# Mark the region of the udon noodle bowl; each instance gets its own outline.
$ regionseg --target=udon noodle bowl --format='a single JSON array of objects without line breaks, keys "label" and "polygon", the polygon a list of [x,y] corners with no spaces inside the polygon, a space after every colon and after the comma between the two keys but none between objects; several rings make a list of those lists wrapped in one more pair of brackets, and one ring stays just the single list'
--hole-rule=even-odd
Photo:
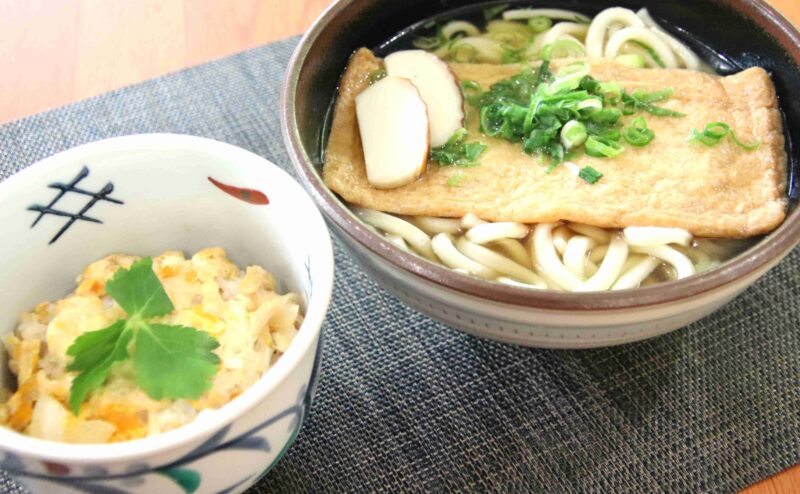
[{"label": "udon noodle bowl", "polygon": [[[511,221],[487,221],[471,211],[455,216],[449,208],[446,217],[418,214],[397,214],[406,207],[390,212],[356,199],[367,195],[350,195],[335,180],[325,180],[349,202],[360,219],[399,248],[467,275],[506,284],[539,290],[592,291],[630,289],[688,277],[717,267],[752,244],[757,235],[723,235],[731,238],[709,238],[692,234],[689,228],[641,223],[604,228],[573,220],[558,219],[545,222]],[[487,17],[497,16],[483,24],[457,19],[427,27],[429,36],[416,37],[412,44],[451,64],[518,64],[522,68],[560,59],[592,60],[607,59],[629,68],[678,69],[711,72],[708,66],[686,45],[657,24],[645,8],[637,12],[622,8],[610,8],[591,18],[577,12],[558,9],[517,9],[491,12]],[[586,180],[581,169],[562,148],[559,165],[568,173]],[[447,182],[456,197],[462,172],[449,175]],[[370,156],[363,123],[359,121],[368,168]],[[467,108],[465,120],[484,118],[483,114]],[[385,71],[374,71],[371,77],[377,80],[385,76]],[[470,88],[462,78],[460,82],[466,98]],[[555,76],[556,82],[569,72],[569,67]],[[561,132],[561,141],[569,152],[569,143]],[[747,147],[732,134],[736,144]],[[482,119],[479,127],[482,131],[486,124]]]}]

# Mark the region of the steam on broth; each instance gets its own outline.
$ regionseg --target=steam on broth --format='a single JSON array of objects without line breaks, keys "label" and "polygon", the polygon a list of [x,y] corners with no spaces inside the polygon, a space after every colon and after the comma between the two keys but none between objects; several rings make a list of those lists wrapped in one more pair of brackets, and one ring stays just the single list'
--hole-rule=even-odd
[{"label": "steam on broth", "polygon": [[[348,201],[358,217],[398,247],[462,273],[505,284],[536,289],[587,291],[630,289],[686,277],[713,269],[753,244],[753,239],[778,225],[785,214],[785,161],[781,127],[761,136],[735,118],[710,105],[705,112],[679,105],[683,94],[669,86],[653,90],[646,76],[678,86],[685,77],[702,90],[722,80],[687,46],[659,26],[647,12],[612,7],[591,18],[576,12],[558,9],[517,9],[488,12],[483,26],[460,18],[428,26],[429,34],[412,40],[417,50],[393,51],[381,62],[364,48],[355,53],[347,70],[369,70],[368,85],[339,99],[324,171],[326,184]],[[577,202],[598,197],[595,191],[618,185],[621,164],[641,166],[643,152],[672,141],[683,150],[675,156],[709,160],[710,153],[721,153],[732,162],[752,160],[759,152],[768,158],[768,183],[732,182],[731,187],[751,188],[764,195],[745,223],[739,219],[701,222],[677,214],[653,215],[653,221],[604,211],[604,205],[547,210],[529,206],[521,192],[519,200],[504,202],[466,190],[479,182],[490,188],[489,171],[497,171],[497,183],[516,194],[537,172],[536,181],[560,179],[548,195],[569,203],[565,188],[574,187]],[[762,69],[749,69],[725,83],[735,91],[746,85],[762,90],[767,112],[774,101],[774,89]],[[424,122],[410,111],[381,120],[380,107],[390,100],[399,108],[428,107]],[[697,123],[691,133],[676,137],[673,120]],[[428,128],[428,135],[391,141],[387,135],[410,136],[421,124]],[[667,180],[657,176],[652,183],[659,189]],[[446,196],[437,200],[435,191],[446,191]],[[349,145],[355,154],[339,153]],[[685,69],[679,76],[667,69]],[[730,123],[718,119],[727,114]]]}]

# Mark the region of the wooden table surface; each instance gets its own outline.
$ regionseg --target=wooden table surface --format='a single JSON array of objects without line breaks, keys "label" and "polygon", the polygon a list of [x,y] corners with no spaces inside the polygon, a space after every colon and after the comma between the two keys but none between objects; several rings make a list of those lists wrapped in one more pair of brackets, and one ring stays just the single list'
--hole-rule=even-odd
[{"label": "wooden table surface", "polygon": [[[0,0],[0,123],[12,120],[93,96],[117,88],[303,32],[331,1],[323,0]],[[800,491],[800,465],[747,488],[746,494],[783,494]],[[800,0],[771,0],[772,4],[796,24],[800,26]]]}]

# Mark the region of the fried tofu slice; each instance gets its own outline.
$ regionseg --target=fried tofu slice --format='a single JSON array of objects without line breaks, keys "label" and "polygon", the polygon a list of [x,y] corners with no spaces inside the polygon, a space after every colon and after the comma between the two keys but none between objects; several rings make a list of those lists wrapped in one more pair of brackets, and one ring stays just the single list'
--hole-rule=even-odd
[{"label": "fried tofu slice", "polygon": [[[467,125],[470,141],[477,140],[489,145],[476,168],[462,169],[434,165],[417,181],[395,189],[381,190],[371,187],[367,179],[354,102],[355,96],[369,85],[369,75],[383,63],[365,48],[354,53],[342,78],[324,161],[323,179],[330,188],[352,204],[403,215],[460,217],[470,212],[485,220],[533,223],[567,220],[603,227],[656,226],[685,228],[697,236],[745,238],[769,232],[783,221],[786,211],[786,157],[782,124],[774,87],[766,71],[756,67],[728,77],[687,70],[631,69],[610,60],[588,60],[592,75],[600,81],[616,81],[629,92],[639,89],[654,91],[672,87],[675,95],[661,105],[686,114],[680,118],[643,115],[657,137],[643,149],[630,146],[618,158],[604,159],[581,156],[572,161],[580,167],[588,165],[605,174],[594,186],[586,183],[574,174],[575,167],[561,165],[549,173],[538,157],[525,154],[520,144],[484,136],[478,131],[477,110],[467,107]],[[476,80],[484,89],[521,71],[519,65],[455,64],[449,65],[459,80]],[[711,148],[687,140],[693,129],[702,130],[708,122],[727,122],[743,142],[761,142],[757,151],[744,151],[728,139]],[[456,187],[448,186],[448,179],[457,173],[465,176]],[[574,60],[553,62],[553,71]]]}]

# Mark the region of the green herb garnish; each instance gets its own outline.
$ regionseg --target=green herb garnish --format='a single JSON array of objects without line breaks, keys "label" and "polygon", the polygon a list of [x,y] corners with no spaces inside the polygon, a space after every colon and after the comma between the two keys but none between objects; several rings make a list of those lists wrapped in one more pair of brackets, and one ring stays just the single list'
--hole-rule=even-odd
[{"label": "green herb garnish", "polygon": [[464,98],[470,105],[475,106],[478,104],[476,98],[480,98],[482,94],[482,89],[480,85],[476,82],[472,80],[461,80],[460,85],[461,91]]},{"label": "green herb garnish", "polygon": [[543,16],[536,16],[528,19],[528,25],[534,34],[538,34],[548,30],[552,27],[553,23],[549,17]]},{"label": "green herb garnish", "polygon": [[175,308],[152,269],[152,259],[144,258],[134,262],[130,269],[120,269],[105,285],[106,291],[128,315],[128,319],[121,319],[103,329],[85,333],[78,337],[68,349],[67,354],[73,358],[66,369],[79,373],[72,383],[69,402],[72,411],[76,416],[89,393],[103,385],[113,364],[131,358],[128,347],[132,345],[136,384],[154,399],[196,399],[211,387],[213,378],[218,371],[219,357],[212,351],[220,345],[216,339],[206,333],[189,327],[154,323],[151,319],[168,314]]},{"label": "green herb garnish", "polygon": [[740,141],[728,124],[721,122],[711,122],[705,126],[704,130],[700,132],[693,130],[689,138],[691,141],[698,142],[710,147],[717,145],[726,137],[730,136],[731,140],[738,146],[748,151],[753,151],[759,148],[761,143],[747,144]]},{"label": "green herb garnish", "polygon": [[467,129],[461,128],[454,133],[443,146],[432,149],[429,156],[431,160],[435,161],[440,165],[455,165],[461,167],[471,167],[478,166],[477,160],[488,146],[477,141],[466,143],[467,135]]},{"label": "green herb garnish", "polygon": [[369,84],[373,84],[379,80],[384,78],[388,75],[385,69],[376,69],[370,73],[369,80]]},{"label": "green herb garnish", "polygon": [[659,55],[653,48],[646,44],[640,41],[636,40],[631,40],[630,42],[635,45],[641,48],[648,53],[648,54],[658,66],[662,68],[666,68],[666,64]]},{"label": "green herb garnish", "polygon": [[486,21],[489,21],[495,18],[508,8],[509,4],[499,4],[487,8],[483,10],[483,14]]},{"label": "green herb garnish", "polygon": [[598,171],[590,166],[584,166],[579,172],[578,176],[586,182],[593,185],[600,180],[604,175]]},{"label": "green herb garnish", "polygon": [[630,94],[623,92],[621,97],[623,105],[623,113],[626,115],[631,115],[637,112],[643,111],[657,116],[668,117],[684,117],[685,114],[654,105],[654,103],[660,102],[669,98],[673,95],[673,89],[664,89],[664,90],[652,92],[647,92],[640,90],[635,91]]},{"label": "green herb garnish", "polygon": [[461,183],[468,177],[460,172],[456,174],[449,177],[446,183],[448,187],[462,187]]},{"label": "green herb garnish", "polygon": [[582,45],[579,43],[570,39],[560,39],[543,46],[540,52],[540,58],[543,60],[550,60],[560,58],[570,58],[581,57],[585,55],[585,51]]},{"label": "green herb garnish", "polygon": [[625,149],[617,140],[605,137],[595,136],[591,136],[586,140],[585,149],[587,155],[598,158],[613,158],[620,155]]},{"label": "green herb garnish", "polygon": [[623,153],[622,139],[636,146],[645,146],[655,136],[641,117],[634,119],[630,126],[623,129],[622,116],[645,112],[661,116],[683,116],[681,114],[656,105],[672,96],[672,89],[652,92],[638,91],[629,94],[616,82],[599,82],[589,75],[589,66],[584,62],[570,63],[555,75],[550,70],[549,62],[545,61],[538,69],[527,68],[517,75],[494,84],[489,90],[481,93],[474,86],[464,90],[469,104],[479,109],[480,131],[489,136],[521,143],[524,152],[550,159],[549,172],[566,159],[566,155],[584,152],[592,157],[611,158]]},{"label": "green herb garnish", "polygon": [[653,131],[647,127],[647,123],[643,117],[637,117],[622,132],[623,138],[630,144],[638,147],[642,147],[650,143],[654,139],[655,135]]}]

